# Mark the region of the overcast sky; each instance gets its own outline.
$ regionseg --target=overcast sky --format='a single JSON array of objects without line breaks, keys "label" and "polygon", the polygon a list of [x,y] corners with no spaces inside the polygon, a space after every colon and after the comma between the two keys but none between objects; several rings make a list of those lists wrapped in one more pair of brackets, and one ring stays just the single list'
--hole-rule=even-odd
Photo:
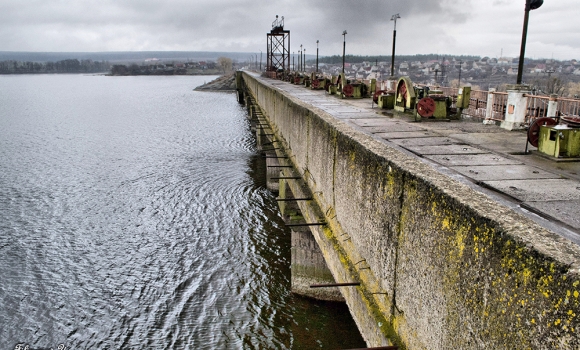
[{"label": "overcast sky", "polygon": [[[266,36],[276,15],[285,16],[285,29],[291,31],[291,50],[297,52],[301,43],[309,54],[316,54],[316,40],[320,41],[320,55],[342,54],[342,31],[347,29],[346,44],[347,54],[370,55],[391,55],[393,23],[390,19],[393,14],[400,13],[401,18],[397,21],[397,54],[426,54],[431,53],[499,57],[503,51],[503,56],[515,57],[519,56],[525,0],[263,0],[0,0],[0,51],[166,51],[210,51],[257,52],[266,50]],[[580,59],[580,21],[576,17],[580,12],[578,0],[546,0],[541,8],[531,12],[526,56],[535,58]]]}]

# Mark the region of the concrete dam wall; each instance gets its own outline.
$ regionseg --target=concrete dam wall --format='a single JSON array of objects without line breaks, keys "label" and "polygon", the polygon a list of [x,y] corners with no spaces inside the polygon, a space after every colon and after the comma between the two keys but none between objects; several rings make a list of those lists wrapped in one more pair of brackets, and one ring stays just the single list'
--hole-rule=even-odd
[{"label": "concrete dam wall", "polygon": [[301,181],[288,180],[287,184],[296,198],[313,198],[298,202],[305,221],[325,223],[310,229],[336,282],[360,282],[361,286],[339,287],[368,346],[397,345],[402,349],[580,349],[580,250],[577,246],[461,182],[446,175],[422,160],[360,131],[320,109],[276,88],[277,81],[239,72],[239,86],[254,98],[276,137],[279,156],[286,156],[293,168],[283,168],[281,174],[287,176],[300,175]]}]

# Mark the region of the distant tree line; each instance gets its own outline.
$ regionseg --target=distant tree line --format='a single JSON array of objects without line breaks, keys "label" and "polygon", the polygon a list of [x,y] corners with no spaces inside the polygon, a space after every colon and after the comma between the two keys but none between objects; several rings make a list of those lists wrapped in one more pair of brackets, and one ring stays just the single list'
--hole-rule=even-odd
[{"label": "distant tree line", "polygon": [[[416,55],[396,55],[397,62],[408,61],[420,61],[422,62],[434,60],[440,60],[445,57],[449,58],[454,57],[463,61],[472,60],[478,60],[482,58],[479,56],[446,56],[435,54],[420,54]],[[365,56],[355,55],[345,55],[345,61],[349,63],[376,62],[391,62],[392,55]],[[319,57],[319,63],[336,64],[342,64],[342,55],[334,55],[332,56]],[[308,59],[307,62],[314,62],[316,59]]]},{"label": "distant tree line", "polygon": [[5,61],[0,61],[0,74],[36,74],[73,73],[98,73],[109,72],[111,65],[106,61],[94,61],[89,59],[85,60],[71,59],[66,59],[54,62],[42,62],[20,61],[9,60]]}]

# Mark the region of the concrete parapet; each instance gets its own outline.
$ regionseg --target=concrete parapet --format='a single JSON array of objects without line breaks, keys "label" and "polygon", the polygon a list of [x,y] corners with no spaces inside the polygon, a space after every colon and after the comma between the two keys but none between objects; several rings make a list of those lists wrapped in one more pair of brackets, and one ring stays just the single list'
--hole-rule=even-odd
[{"label": "concrete parapet", "polygon": [[299,204],[306,222],[325,220],[328,224],[310,229],[336,282],[361,281],[361,287],[341,287],[341,291],[362,334],[369,346],[387,345],[387,338],[402,349],[462,349],[479,348],[502,349],[580,349],[580,250],[577,246],[463,184],[441,173],[422,161],[354,129],[345,123],[251,75],[244,74],[245,84],[264,112],[294,166],[308,185],[306,190],[289,182],[293,194],[300,197],[307,190],[315,200]]}]

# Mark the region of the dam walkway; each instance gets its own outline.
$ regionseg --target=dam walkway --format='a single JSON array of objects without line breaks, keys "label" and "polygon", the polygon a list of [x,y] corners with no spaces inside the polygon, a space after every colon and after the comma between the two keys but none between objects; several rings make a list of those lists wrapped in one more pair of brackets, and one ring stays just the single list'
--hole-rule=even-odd
[{"label": "dam walkway", "polygon": [[372,99],[342,99],[336,95],[328,95],[324,90],[312,90],[301,85],[260,77],[256,74],[252,74],[255,78],[321,110],[380,141],[418,158],[444,174],[464,183],[494,200],[531,219],[540,225],[576,243],[580,244],[580,162],[553,161],[538,154],[533,146],[529,145],[531,152],[525,153],[527,138],[525,131],[509,131],[494,125],[484,125],[480,119],[472,118],[440,121],[420,119],[416,121],[414,116],[372,106]]}]

